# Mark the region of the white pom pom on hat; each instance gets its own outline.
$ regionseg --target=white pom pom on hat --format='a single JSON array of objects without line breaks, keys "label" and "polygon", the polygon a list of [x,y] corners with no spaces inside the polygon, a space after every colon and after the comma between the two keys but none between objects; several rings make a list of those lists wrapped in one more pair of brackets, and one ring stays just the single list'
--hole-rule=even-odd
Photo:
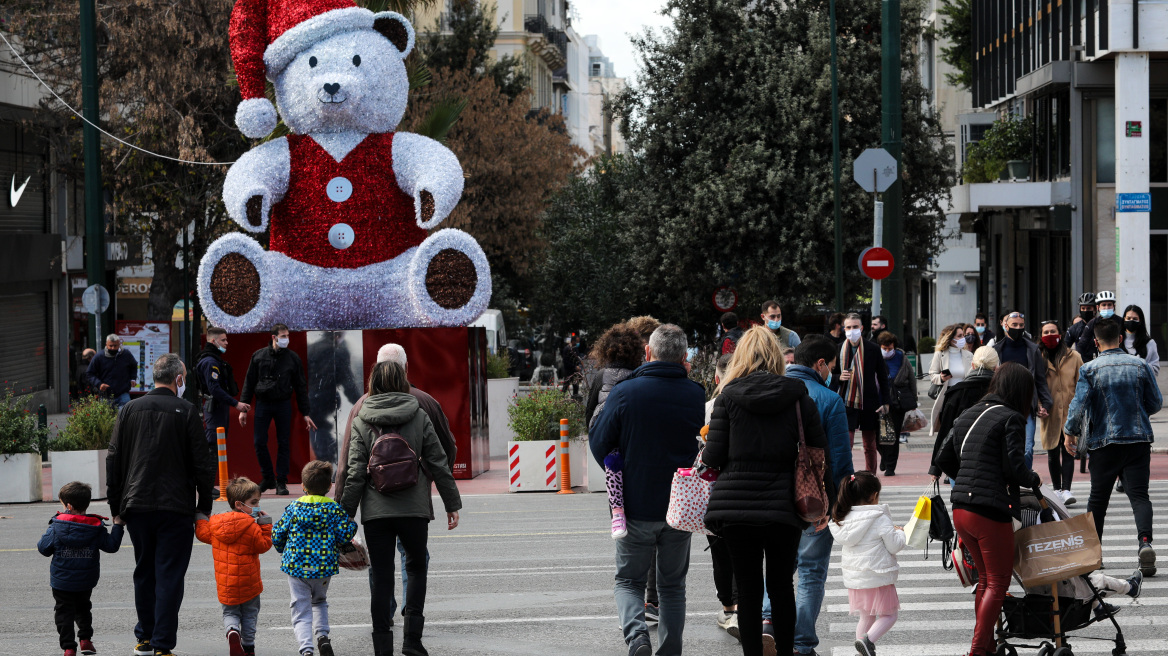
[{"label": "white pom pom on hat", "polygon": [[236,125],[247,138],[260,139],[271,133],[277,125],[277,112],[272,103],[266,97],[245,99],[237,107],[235,118]]}]

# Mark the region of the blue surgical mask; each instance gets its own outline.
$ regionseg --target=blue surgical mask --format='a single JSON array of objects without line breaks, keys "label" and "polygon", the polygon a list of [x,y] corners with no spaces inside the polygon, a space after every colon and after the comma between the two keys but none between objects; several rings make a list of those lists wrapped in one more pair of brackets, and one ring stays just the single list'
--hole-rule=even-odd
[{"label": "blue surgical mask", "polygon": [[225,347],[219,346],[217,344],[216,348],[222,353],[225,353],[227,349]]},{"label": "blue surgical mask", "polygon": [[261,509],[259,506],[251,507],[250,512],[251,516],[257,518],[261,516]]},{"label": "blue surgical mask", "polygon": [[1108,309],[1104,310],[1100,310],[1099,315],[1101,318],[1108,319],[1112,318],[1115,314],[1114,309]]},{"label": "blue surgical mask", "polygon": [[824,383],[826,387],[827,386],[830,387],[830,382],[831,384],[833,377],[833,375],[830,371]]},{"label": "blue surgical mask", "polygon": [[975,330],[979,335],[984,334],[986,327],[984,326],[975,326]]},{"label": "blue surgical mask", "polygon": [[782,323],[781,319],[777,321],[771,320],[767,320],[767,327],[772,330],[780,330]]}]

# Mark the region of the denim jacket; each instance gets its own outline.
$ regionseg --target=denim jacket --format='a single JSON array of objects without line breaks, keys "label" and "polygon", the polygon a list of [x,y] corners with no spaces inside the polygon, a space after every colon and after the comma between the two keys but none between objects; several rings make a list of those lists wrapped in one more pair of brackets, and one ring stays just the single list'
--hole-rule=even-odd
[{"label": "denim jacket", "polygon": [[1070,405],[1064,431],[1068,435],[1085,437],[1084,448],[1089,451],[1113,444],[1148,443],[1155,441],[1149,418],[1161,409],[1162,397],[1151,369],[1142,359],[1127,354],[1120,348],[1108,349],[1081,368],[1074,398]]}]

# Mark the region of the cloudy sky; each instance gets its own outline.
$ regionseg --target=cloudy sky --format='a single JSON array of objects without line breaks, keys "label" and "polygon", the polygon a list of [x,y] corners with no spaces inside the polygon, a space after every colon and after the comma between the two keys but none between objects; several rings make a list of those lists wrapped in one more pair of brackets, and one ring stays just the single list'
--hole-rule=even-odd
[{"label": "cloudy sky", "polygon": [[668,19],[656,12],[665,4],[664,0],[582,0],[572,3],[574,9],[579,15],[579,19],[572,26],[581,35],[597,34],[600,38],[601,50],[613,61],[616,76],[634,78],[639,67],[629,35],[640,33],[646,27],[659,28],[668,24]]}]

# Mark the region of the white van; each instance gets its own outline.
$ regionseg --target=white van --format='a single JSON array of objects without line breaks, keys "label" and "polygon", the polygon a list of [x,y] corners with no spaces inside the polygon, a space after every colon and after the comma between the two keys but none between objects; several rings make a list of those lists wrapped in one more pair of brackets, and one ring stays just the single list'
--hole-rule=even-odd
[{"label": "white van", "polygon": [[498,354],[499,349],[507,350],[507,341],[502,313],[500,310],[492,309],[486,309],[478,319],[468,325],[468,327],[482,327],[486,329],[487,335],[487,343],[489,351],[493,354]]}]

